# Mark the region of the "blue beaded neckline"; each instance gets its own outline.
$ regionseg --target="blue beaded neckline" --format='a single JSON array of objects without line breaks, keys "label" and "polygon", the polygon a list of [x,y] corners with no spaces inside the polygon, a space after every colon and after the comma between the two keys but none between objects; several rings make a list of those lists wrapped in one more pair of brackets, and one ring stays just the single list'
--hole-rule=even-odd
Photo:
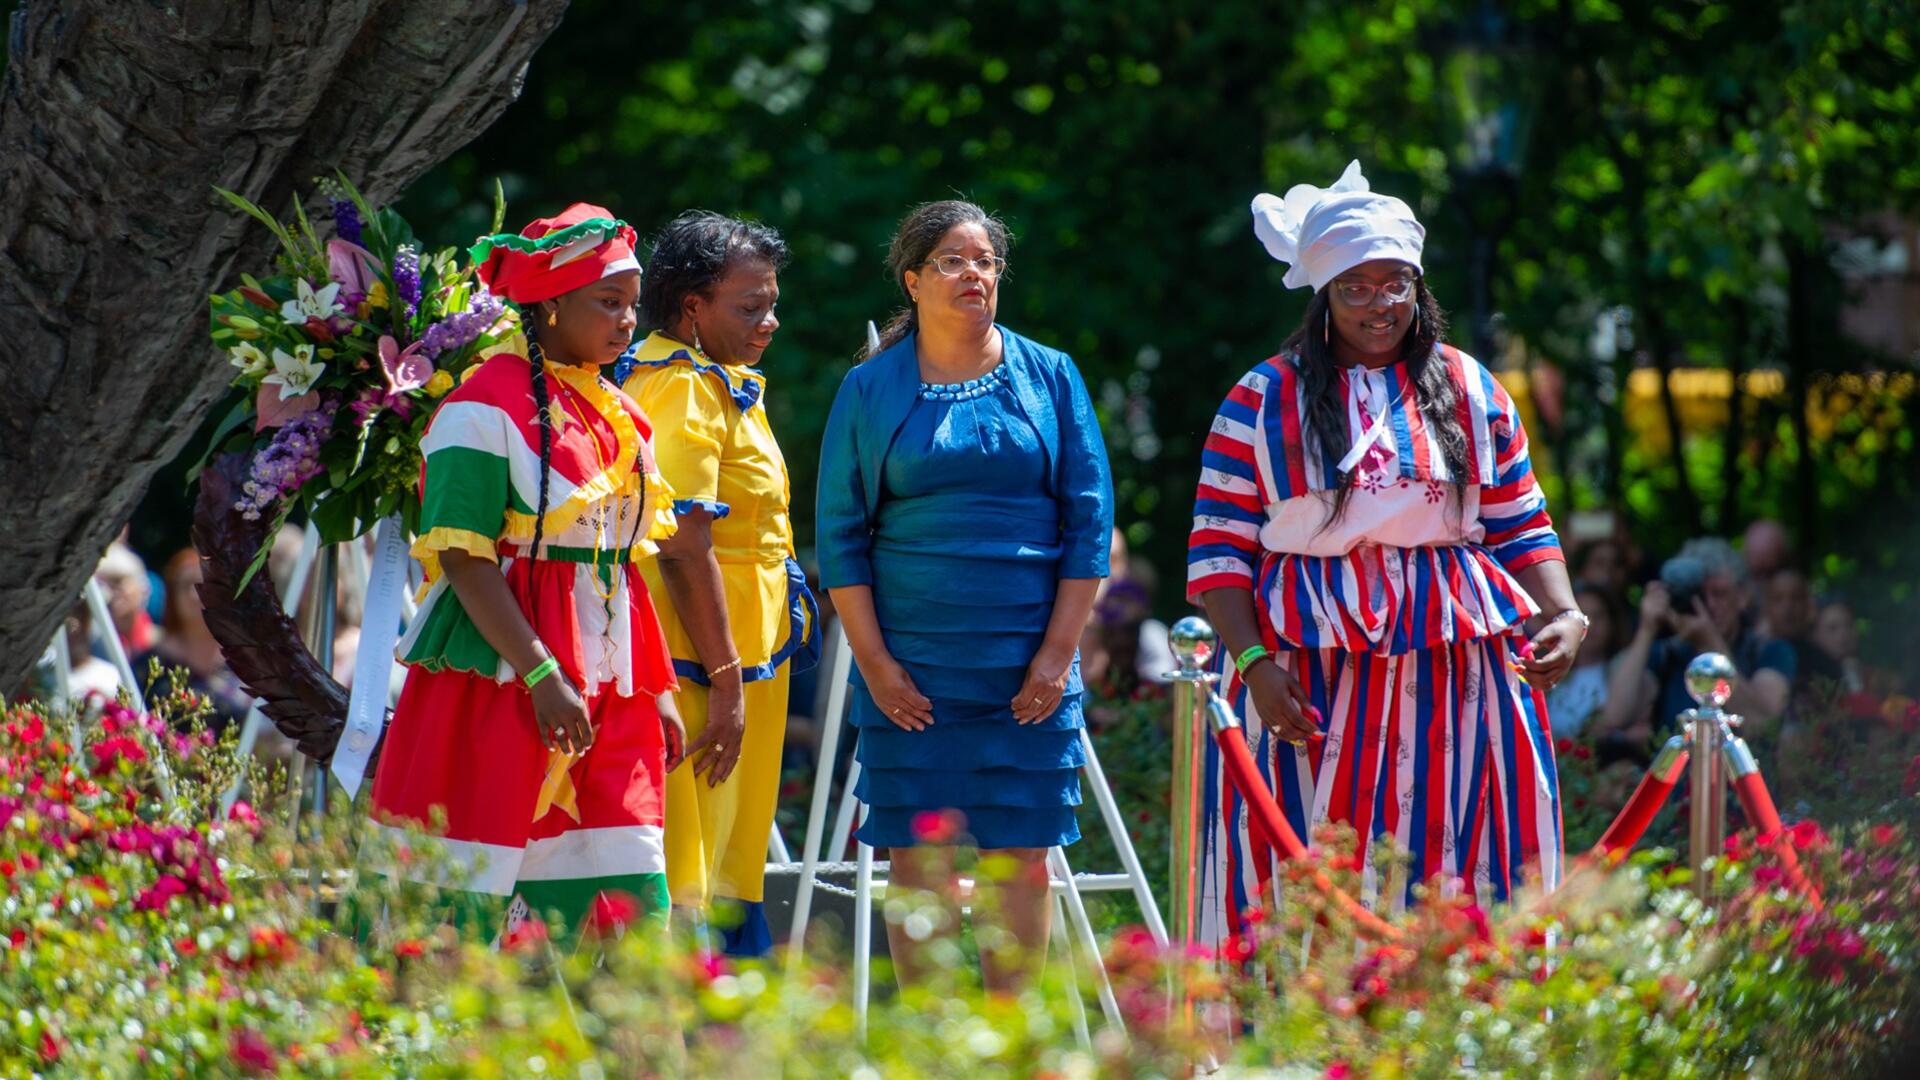
[{"label": "blue beaded neckline", "polygon": [[932,401],[962,401],[980,397],[992,392],[1007,381],[1006,366],[1004,361],[987,373],[977,378],[961,383],[931,384],[923,381],[919,385],[919,398]]}]

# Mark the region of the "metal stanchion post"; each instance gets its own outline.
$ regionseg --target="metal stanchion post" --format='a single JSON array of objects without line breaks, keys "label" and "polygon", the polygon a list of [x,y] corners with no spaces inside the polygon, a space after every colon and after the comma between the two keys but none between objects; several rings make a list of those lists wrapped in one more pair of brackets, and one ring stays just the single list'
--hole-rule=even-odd
[{"label": "metal stanchion post", "polygon": [[[1173,712],[1172,721],[1173,753],[1171,787],[1170,934],[1174,947],[1182,952],[1195,941],[1198,924],[1198,832],[1203,818],[1200,801],[1203,784],[1204,741],[1208,736],[1206,713],[1216,676],[1205,669],[1213,657],[1217,638],[1206,620],[1191,615],[1178,621],[1170,631],[1170,645],[1180,668],[1168,675],[1172,685]],[[1176,1023],[1191,1025],[1191,1007],[1183,980],[1169,987]]]},{"label": "metal stanchion post", "polygon": [[1694,892],[1703,899],[1710,893],[1709,862],[1723,852],[1726,830],[1727,767],[1722,754],[1723,744],[1740,718],[1724,712],[1722,707],[1731,696],[1737,671],[1728,657],[1717,653],[1707,653],[1695,658],[1685,670],[1686,688],[1698,705],[1679,716],[1690,741],[1689,862],[1694,874]]}]

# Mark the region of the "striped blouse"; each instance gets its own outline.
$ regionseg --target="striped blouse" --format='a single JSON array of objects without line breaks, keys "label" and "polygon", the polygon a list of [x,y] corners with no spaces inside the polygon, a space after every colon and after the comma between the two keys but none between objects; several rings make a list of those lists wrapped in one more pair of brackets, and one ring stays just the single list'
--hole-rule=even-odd
[{"label": "striped blouse", "polygon": [[[1453,378],[1466,448],[1464,476],[1455,478],[1416,404],[1405,364],[1341,371],[1336,389],[1348,420],[1349,453],[1333,460],[1311,436],[1296,358],[1275,356],[1249,371],[1227,394],[1206,440],[1189,544],[1188,598],[1222,587],[1254,591],[1276,641],[1299,647],[1394,653],[1499,634],[1538,611],[1512,574],[1543,560],[1564,558],[1528,457],[1526,435],[1508,393],[1478,361],[1443,345],[1438,357]],[[1354,474],[1354,490],[1341,520],[1329,521],[1341,472]]]}]

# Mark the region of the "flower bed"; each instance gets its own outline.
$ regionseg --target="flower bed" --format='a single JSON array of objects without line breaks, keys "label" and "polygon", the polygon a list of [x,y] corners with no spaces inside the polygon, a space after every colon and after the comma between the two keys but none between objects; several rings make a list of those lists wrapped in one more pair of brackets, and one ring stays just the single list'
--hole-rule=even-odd
[{"label": "flower bed", "polygon": [[[1279,911],[1256,912],[1224,957],[1165,954],[1137,927],[1110,934],[1105,957],[1131,1038],[1103,1031],[1090,979],[1080,980],[1094,1037],[1084,1047],[1075,1036],[1075,1000],[1060,964],[1041,988],[1015,1000],[982,995],[960,955],[926,987],[893,995],[883,970],[866,1042],[856,1036],[843,953],[827,947],[799,967],[727,964],[627,927],[635,907],[619,896],[602,905],[580,947],[564,957],[537,927],[494,947],[427,922],[427,896],[348,875],[361,837],[349,810],[291,833],[285,783],[256,775],[257,802],[221,820],[212,810],[237,767],[232,748],[193,733],[189,698],[156,694],[156,716],[110,706],[74,749],[72,718],[14,705],[0,719],[0,988],[11,1010],[0,1044],[0,1075],[69,1071],[97,1074],[920,1076],[1186,1076],[1208,1042],[1225,1061],[1306,1076],[1574,1073],[1593,1076],[1852,1075],[1893,1066],[1912,1037],[1920,918],[1920,862],[1904,825],[1858,825],[1829,836],[1808,822],[1789,833],[1826,894],[1819,912],[1788,889],[1778,866],[1746,837],[1729,843],[1712,904],[1695,900],[1665,854],[1648,853],[1620,872],[1575,879],[1551,901],[1485,912],[1464,899],[1428,901],[1387,945],[1364,942],[1304,884],[1287,885]],[[1182,1033],[1165,990],[1175,967],[1200,1000],[1191,1034]],[[1352,888],[1348,839],[1320,836],[1321,866]],[[1116,745],[1107,757],[1125,806],[1149,805],[1129,788],[1130,752]],[[155,767],[167,762],[175,798],[162,798]],[[383,911],[377,931],[355,924],[353,912]]]}]

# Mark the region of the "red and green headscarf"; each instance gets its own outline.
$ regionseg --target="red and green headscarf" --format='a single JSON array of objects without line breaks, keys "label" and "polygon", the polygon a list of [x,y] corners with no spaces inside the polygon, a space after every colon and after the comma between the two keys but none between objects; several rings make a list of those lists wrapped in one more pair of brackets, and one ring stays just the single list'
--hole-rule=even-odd
[{"label": "red and green headscarf", "polygon": [[535,220],[517,234],[496,234],[480,238],[470,251],[481,280],[493,294],[522,306],[554,298],[621,271],[640,269],[635,230],[602,207],[577,202],[557,216]]}]

